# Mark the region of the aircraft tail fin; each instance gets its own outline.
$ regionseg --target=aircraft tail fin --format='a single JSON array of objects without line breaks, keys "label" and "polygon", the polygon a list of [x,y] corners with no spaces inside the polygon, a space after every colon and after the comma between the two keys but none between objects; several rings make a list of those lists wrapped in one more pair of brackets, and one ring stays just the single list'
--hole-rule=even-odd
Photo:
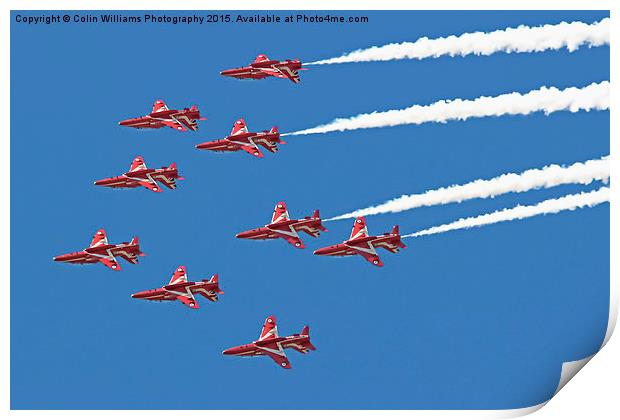
[{"label": "aircraft tail fin", "polygon": [[303,342],[304,349],[311,350],[313,351],[317,348],[311,343],[310,339],[309,330],[309,326],[307,325],[305,326],[304,326],[300,335],[305,336],[307,336],[307,340]]},{"label": "aircraft tail fin", "polygon": [[286,144],[286,142],[280,138],[280,134],[277,126],[273,126],[269,132],[268,133],[268,134],[273,135],[275,135],[275,137],[274,141],[281,144]]},{"label": "aircraft tail fin", "polygon": [[137,255],[142,256],[146,255],[140,250],[139,245],[139,238],[136,236],[135,238],[134,236],[129,244],[137,247]]},{"label": "aircraft tail fin", "polygon": [[394,225],[391,232],[392,235],[397,235],[398,239],[398,242],[395,244],[400,248],[404,248],[408,247],[400,240],[400,234],[399,227],[398,225]]},{"label": "aircraft tail fin", "polygon": [[214,274],[208,282],[209,284],[213,284],[216,286],[214,290],[216,293],[220,294],[224,294],[224,293],[219,287],[219,277],[217,273],[215,274]]},{"label": "aircraft tail fin", "polygon": [[172,170],[176,170],[177,168],[177,166],[175,162],[174,162],[170,164],[168,168],[168,169]]},{"label": "aircraft tail fin", "polygon": [[322,231],[329,231],[322,225],[321,220],[319,208],[313,211],[312,218],[320,220],[318,225],[317,228],[318,229]]}]

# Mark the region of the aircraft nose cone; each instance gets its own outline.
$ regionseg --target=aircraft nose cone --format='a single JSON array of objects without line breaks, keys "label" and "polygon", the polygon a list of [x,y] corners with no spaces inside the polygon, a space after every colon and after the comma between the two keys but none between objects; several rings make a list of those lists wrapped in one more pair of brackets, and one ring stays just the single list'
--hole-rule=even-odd
[{"label": "aircraft nose cone", "polygon": [[223,351],[222,354],[225,355],[231,355],[232,353],[232,349],[227,349]]}]

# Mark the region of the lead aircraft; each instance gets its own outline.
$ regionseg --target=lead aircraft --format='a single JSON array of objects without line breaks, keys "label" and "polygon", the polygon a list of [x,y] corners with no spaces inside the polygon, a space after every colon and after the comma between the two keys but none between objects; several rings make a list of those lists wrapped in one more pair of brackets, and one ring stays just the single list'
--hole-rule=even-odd
[{"label": "lead aircraft", "polygon": [[252,63],[248,66],[221,71],[220,75],[243,79],[263,79],[267,77],[273,77],[289,79],[296,84],[300,82],[298,71],[307,69],[303,68],[300,59],[279,61],[270,59],[264,54],[259,54]]},{"label": "lead aircraft", "polygon": [[278,335],[276,320],[275,316],[271,315],[265,321],[262,329],[259,338],[251,343],[230,348],[223,351],[223,355],[244,356],[268,356],[276,363],[284,369],[290,369],[291,365],[284,351],[284,349],[291,348],[303,354],[316,350],[315,346],[310,342],[309,329],[307,325],[303,327],[301,333],[282,337]]}]

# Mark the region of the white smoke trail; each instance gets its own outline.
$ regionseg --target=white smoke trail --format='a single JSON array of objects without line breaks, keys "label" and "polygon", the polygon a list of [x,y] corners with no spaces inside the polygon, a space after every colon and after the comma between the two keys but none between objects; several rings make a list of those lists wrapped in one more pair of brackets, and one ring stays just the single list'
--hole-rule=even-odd
[{"label": "white smoke trail", "polygon": [[609,195],[610,191],[608,187],[603,187],[595,191],[563,196],[559,198],[546,200],[534,205],[523,206],[519,205],[513,208],[505,209],[488,214],[481,215],[475,217],[463,218],[451,223],[438,226],[427,229],[414,233],[402,236],[403,238],[410,237],[416,237],[446,232],[454,230],[472,228],[506,221],[519,220],[539,215],[554,214],[563,211],[568,210],[572,211],[576,209],[587,207],[593,207],[602,203],[609,201]]},{"label": "white smoke trail", "polygon": [[610,170],[608,156],[598,159],[575,163],[567,167],[554,164],[538,169],[530,169],[519,174],[515,173],[508,173],[488,180],[480,179],[461,185],[454,185],[424,192],[419,194],[404,195],[398,198],[390,200],[380,205],[368,207],[328,219],[324,221],[338,220],[387,213],[395,213],[420,207],[456,203],[471,199],[494,197],[498,195],[509,193],[519,193],[540,188],[550,188],[565,184],[581,184],[586,185],[596,181],[608,182]]},{"label": "white smoke trail", "polygon": [[516,28],[509,28],[486,33],[482,32],[466,33],[459,36],[449,36],[444,38],[430,39],[423,37],[414,42],[394,43],[382,46],[357,50],[339,57],[316,61],[306,65],[338,64],[342,63],[399,60],[404,59],[423,59],[432,57],[477,55],[487,56],[497,52],[514,53],[526,53],[560,49],[565,48],[571,53],[582,46],[595,47],[610,44],[610,18],[605,18],[598,22],[589,24],[577,21],[569,23],[549,24],[536,27],[520,26]]},{"label": "white smoke trail", "polygon": [[367,113],[348,118],[339,118],[327,124],[283,135],[302,135],[361,129],[436,122],[444,123],[453,120],[466,120],[470,118],[476,118],[507,115],[527,115],[531,113],[541,111],[548,114],[559,111],[577,112],[583,110],[605,110],[609,108],[609,97],[610,85],[609,81],[604,81],[579,88],[571,87],[561,90],[554,87],[542,87],[524,94],[514,92],[492,97],[486,97],[482,96],[473,100],[456,99],[452,100],[442,100],[429,105],[414,105],[404,109]]}]

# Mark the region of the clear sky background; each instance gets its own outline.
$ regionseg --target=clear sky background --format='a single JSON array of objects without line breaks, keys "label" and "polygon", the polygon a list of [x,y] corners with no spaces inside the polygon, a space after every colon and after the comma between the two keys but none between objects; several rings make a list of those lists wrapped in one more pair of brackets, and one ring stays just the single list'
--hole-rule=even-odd
[{"label": "clear sky background", "polygon": [[[586,357],[599,348],[606,330],[609,298],[609,205],[405,241],[409,246],[399,255],[380,252],[386,266],[378,270],[360,258],[314,257],[311,250],[347,239],[353,221],[330,222],[320,239],[304,238],[308,249],[296,250],[282,240],[261,242],[236,239],[235,233],[268,223],[276,201],[286,200],[292,217],[307,216],[316,208],[329,217],[406,194],[556,163],[573,163],[609,154],[609,112],[589,112],[492,118],[288,138],[278,153],[258,160],[244,153],[220,154],[195,150],[194,144],[227,136],[236,118],[244,117],[250,129],[263,130],[277,124],[282,132],[304,129],[342,117],[453,98],[471,98],[549,86],[580,86],[609,79],[609,47],[555,52],[316,66],[302,73],[300,85],[277,79],[244,81],[221,77],[219,70],[249,64],[257,54],[314,61],[368,46],[516,26],[579,20],[594,23],[609,14],[602,12],[370,12],[368,25],[37,25],[11,24],[11,407],[17,409],[50,408],[70,409],[343,408],[497,409],[530,406],[550,398],[558,383],[562,362]],[[398,223],[405,234],[465,217],[599,187],[570,186],[366,218],[371,233],[383,233]],[[267,358],[222,357],[222,349],[255,340],[266,315],[277,315],[281,334],[297,333],[308,322],[316,352],[306,355],[288,351],[293,369],[286,372]],[[176,266],[186,264],[191,281],[218,274],[225,294],[217,304],[202,300],[198,311],[176,302],[154,303],[130,299],[130,293],[167,284]],[[112,244],[139,236],[145,256],[136,267],[121,260],[122,271],[114,272],[101,265],[76,266],[52,262],[52,256],[85,248],[99,227],[104,227]],[[138,153],[154,168],[176,162],[185,179],[176,191],[114,190],[92,186],[94,180],[124,173]],[[174,109],[197,104],[205,117],[197,133],[181,133],[168,129],[138,131],[117,125],[118,120],[147,114],[158,97]]]}]

